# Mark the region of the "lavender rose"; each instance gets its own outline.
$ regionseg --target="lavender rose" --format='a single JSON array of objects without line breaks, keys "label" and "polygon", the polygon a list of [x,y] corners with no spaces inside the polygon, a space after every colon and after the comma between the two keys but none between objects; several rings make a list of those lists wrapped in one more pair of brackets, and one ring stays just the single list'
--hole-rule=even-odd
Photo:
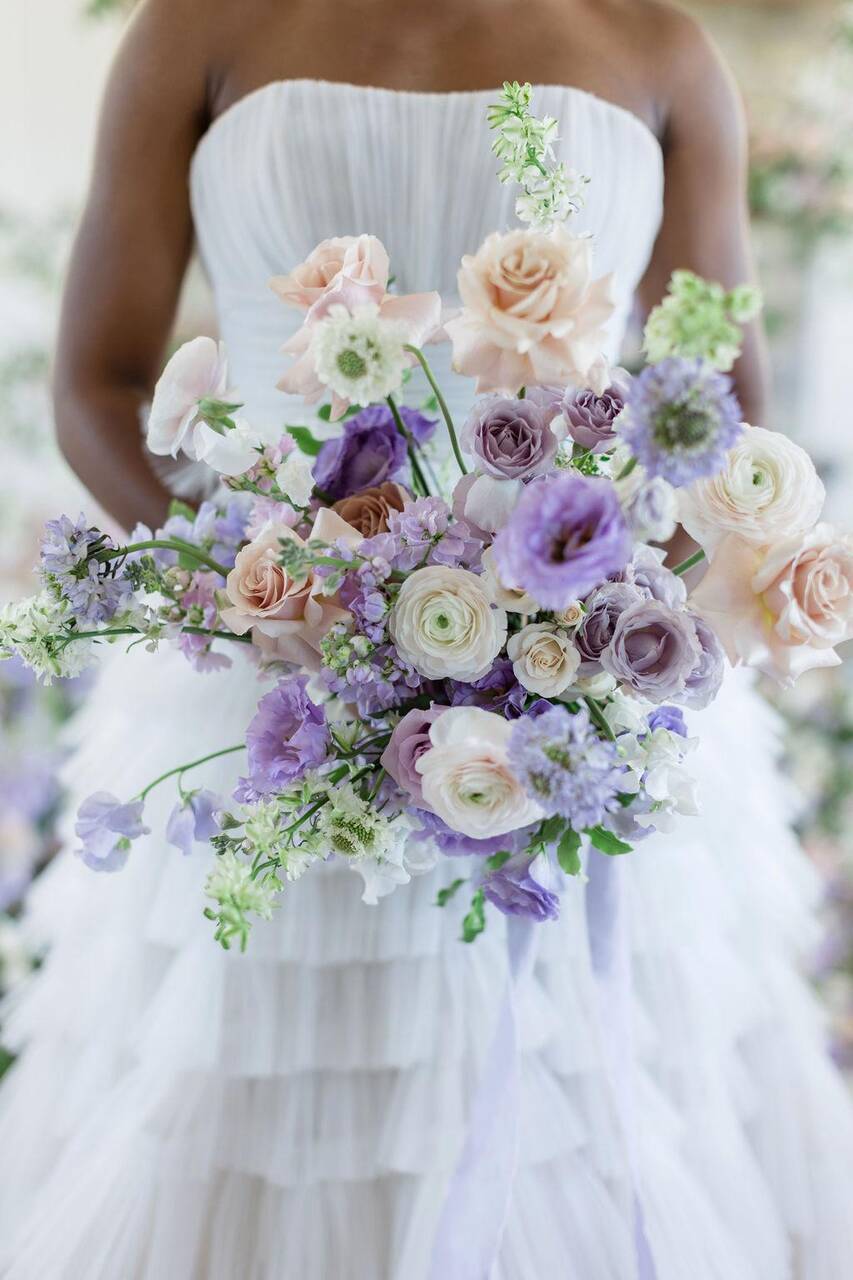
[{"label": "lavender rose", "polygon": [[528,480],[549,468],[556,454],[559,442],[556,435],[547,424],[547,419],[541,408],[531,401],[505,398],[488,398],[475,405],[461,432],[460,443],[476,460],[478,468],[497,479]]},{"label": "lavender rose", "polygon": [[721,643],[715,632],[705,619],[697,614],[690,613],[686,615],[693,623],[697,639],[701,649],[701,655],[687,679],[685,687],[678,700],[693,709],[702,709],[711,703],[719,691],[724,677],[725,663],[725,654]]},{"label": "lavender rose", "polygon": [[687,614],[674,612],[655,600],[640,602],[622,613],[616,624],[612,640],[600,657],[605,670],[637,693],[658,703],[684,693],[687,680],[701,658],[701,648],[692,619]]},{"label": "lavender rose", "polygon": [[322,709],[309,699],[306,692],[308,678],[301,676],[285,680],[261,699],[247,732],[249,776],[241,781],[239,799],[250,800],[279,791],[325,760],[329,741],[328,727]]},{"label": "lavender rose", "polygon": [[397,430],[390,410],[384,405],[369,406],[346,421],[340,437],[324,443],[314,466],[314,477],[317,488],[336,501],[364,489],[379,486],[390,480],[403,478],[407,459],[406,441]]},{"label": "lavender rose", "polygon": [[663,549],[640,544],[635,550],[631,561],[619,576],[619,580],[633,587],[644,597],[656,600],[671,609],[676,610],[683,608],[687,599],[687,591],[682,578],[674,574],[663,562],[666,554]]},{"label": "lavender rose", "polygon": [[432,707],[428,710],[413,709],[403,716],[394,729],[389,743],[380,759],[380,763],[401,789],[409,794],[418,806],[424,805],[421,776],[416,769],[416,763],[422,754],[431,749],[432,743],[429,734],[430,726],[446,708]]},{"label": "lavender rose", "polygon": [[581,662],[578,673],[581,677],[595,674],[600,668],[601,655],[612,639],[616,623],[623,612],[637,603],[643,598],[634,587],[623,582],[607,582],[595,590],[584,602],[585,612],[580,626],[575,634],[575,644],[581,656]]},{"label": "lavender rose", "polygon": [[599,397],[591,389],[567,390],[562,405],[563,414],[572,439],[584,448],[600,452],[612,446],[616,437],[614,423],[623,409],[630,381],[629,375],[622,370],[614,370],[612,384]]},{"label": "lavender rose", "polygon": [[608,578],[623,570],[631,556],[632,542],[613,486],[608,480],[586,477],[566,471],[530,483],[511,517],[494,542],[495,561],[502,579],[530,593],[543,608],[560,610],[587,594]]},{"label": "lavender rose", "polygon": [[498,869],[487,873],[482,882],[485,898],[505,914],[526,917],[539,922],[557,919],[559,915],[559,898],[538,882],[530,873],[531,859],[528,854],[523,853],[512,858]]}]

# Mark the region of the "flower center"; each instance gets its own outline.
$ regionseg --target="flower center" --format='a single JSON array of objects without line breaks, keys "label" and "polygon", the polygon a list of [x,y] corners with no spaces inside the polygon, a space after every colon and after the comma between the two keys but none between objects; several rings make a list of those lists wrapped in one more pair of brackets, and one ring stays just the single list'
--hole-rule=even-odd
[{"label": "flower center", "polygon": [[671,450],[680,448],[693,449],[703,444],[712,433],[713,423],[708,413],[684,403],[673,403],[663,407],[654,419],[654,438],[664,449]]}]

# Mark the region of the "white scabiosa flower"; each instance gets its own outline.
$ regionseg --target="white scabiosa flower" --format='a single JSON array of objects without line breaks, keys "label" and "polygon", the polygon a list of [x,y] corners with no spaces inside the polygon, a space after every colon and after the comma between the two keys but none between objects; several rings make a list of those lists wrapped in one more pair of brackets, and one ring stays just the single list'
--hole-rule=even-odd
[{"label": "white scabiosa flower", "polygon": [[343,400],[360,405],[367,405],[382,400],[399,389],[408,361],[403,344],[408,340],[406,327],[396,321],[382,318],[376,305],[358,306],[352,313],[343,305],[332,305],[326,317],[314,326],[312,336],[312,352],[317,379]]},{"label": "white scabiosa flower", "polygon": [[346,860],[364,879],[363,903],[374,905],[399,885],[408,883],[410,875],[406,868],[404,855],[408,824],[404,818],[390,819],[374,808],[348,784],[329,793],[327,804],[320,810],[315,830],[315,841]]}]

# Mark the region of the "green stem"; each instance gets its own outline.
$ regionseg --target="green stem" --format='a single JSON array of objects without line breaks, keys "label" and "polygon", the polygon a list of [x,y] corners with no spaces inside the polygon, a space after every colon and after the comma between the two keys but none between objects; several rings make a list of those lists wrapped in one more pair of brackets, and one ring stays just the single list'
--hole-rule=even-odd
[{"label": "green stem", "polygon": [[589,711],[590,717],[599,729],[609,741],[614,742],[615,736],[611,728],[604,715],[600,705],[597,700],[589,696],[585,696],[584,701]]},{"label": "green stem", "polygon": [[427,360],[422,351],[417,347],[411,344],[406,344],[405,349],[415,356],[421,366],[434,395],[446,424],[454,454],[462,475],[467,475],[467,470],[461,452],[452,418],[448,407]]},{"label": "green stem", "polygon": [[136,799],[144,801],[150,792],[161,783],[176,775],[181,775],[194,768],[220,757],[240,751],[245,750],[245,743],[242,743],[215,751],[197,759],[175,767],[165,772],[151,782],[137,795]]},{"label": "green stem", "polygon": [[170,550],[193,557],[198,562],[226,578],[230,570],[192,544],[176,538],[164,539],[154,538],[119,547],[112,551],[106,551],[98,554],[96,558],[101,561],[114,559],[125,556],[132,552],[151,549],[161,549]]},{"label": "green stem", "polygon": [[411,434],[405,425],[393,396],[389,395],[386,400],[393,416],[397,430],[402,437],[406,440],[409,459],[411,464],[415,486],[421,489],[422,496],[429,496],[429,489],[424,474],[417,456],[417,446]]},{"label": "green stem", "polygon": [[[94,631],[76,631],[58,638],[67,644],[74,640],[85,639],[98,639],[111,636],[130,635],[147,636],[148,632],[132,627],[110,628]],[[253,643],[249,634],[241,635],[225,630],[213,630],[196,626],[184,626],[180,629],[185,633],[226,639],[242,643]]]},{"label": "green stem", "polygon": [[675,575],[680,576],[686,573],[706,558],[706,552],[701,549],[674,567],[672,571]]}]

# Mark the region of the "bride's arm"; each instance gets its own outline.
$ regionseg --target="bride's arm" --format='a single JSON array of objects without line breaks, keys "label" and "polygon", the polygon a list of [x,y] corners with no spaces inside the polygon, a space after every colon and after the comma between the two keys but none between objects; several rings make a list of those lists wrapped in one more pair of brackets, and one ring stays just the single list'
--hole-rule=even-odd
[{"label": "bride's arm", "polygon": [[[753,279],[754,271],[750,249],[746,192],[747,167],[745,125],[740,99],[730,75],[706,36],[689,18],[668,11],[659,47],[657,68],[663,90],[665,174],[664,218],[653,256],[639,295],[646,310],[659,303],[673,269],[687,268],[730,287]],[[747,421],[766,426],[767,384],[763,337],[759,324],[749,326],[742,356],[734,370],[736,389]]]},{"label": "bride's arm", "polygon": [[101,504],[126,528],[140,519],[152,525],[163,522],[169,496],[148,465],[140,433],[140,410],[151,394],[162,360],[191,246],[192,232],[188,193],[188,168],[194,146],[205,125],[205,63],[198,46],[198,25],[188,0],[148,0],[132,22],[113,69],[102,109],[91,188],[75,243],[65,287],[54,378],[55,415],[59,444],[67,460]]}]

